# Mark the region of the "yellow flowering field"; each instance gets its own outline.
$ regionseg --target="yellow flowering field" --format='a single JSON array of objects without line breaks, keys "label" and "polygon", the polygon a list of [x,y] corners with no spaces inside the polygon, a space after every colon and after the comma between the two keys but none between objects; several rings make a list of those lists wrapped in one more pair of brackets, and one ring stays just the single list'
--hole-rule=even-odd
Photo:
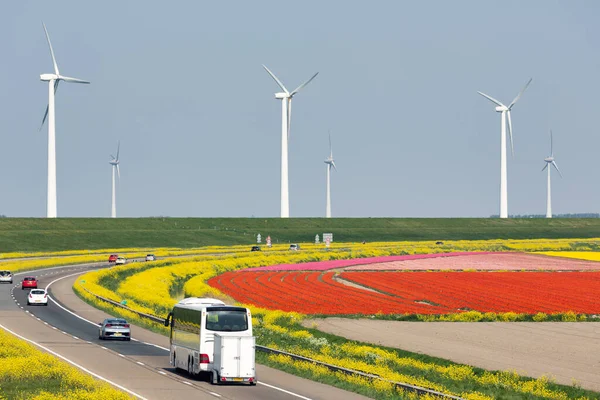
[{"label": "yellow flowering field", "polygon": [[540,254],[557,257],[563,257],[568,258],[585,260],[592,261],[600,261],[600,252],[580,251],[553,251],[551,252],[543,252]]},{"label": "yellow flowering field", "polygon": [[104,400],[108,399],[123,400],[133,398],[103,382],[95,380],[91,376],[64,362],[11,335],[3,330],[0,330],[0,398],[23,398],[39,400],[47,399],[84,400]]}]

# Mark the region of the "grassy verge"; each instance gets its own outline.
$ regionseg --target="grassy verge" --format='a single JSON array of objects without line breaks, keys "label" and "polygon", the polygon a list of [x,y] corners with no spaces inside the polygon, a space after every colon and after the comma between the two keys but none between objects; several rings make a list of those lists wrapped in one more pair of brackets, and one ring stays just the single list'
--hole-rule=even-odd
[{"label": "grassy verge", "polygon": [[424,240],[522,239],[539,238],[585,238],[600,237],[600,219],[501,219],[479,218],[334,218],[330,219],[318,218],[144,218],[119,219],[99,218],[69,218],[47,219],[25,218],[1,218],[0,223],[0,247],[5,252],[30,251],[54,251],[75,249],[108,249],[130,247],[169,247],[188,248],[215,245],[251,244],[256,242],[255,235],[261,233],[264,241],[269,234],[274,243],[305,242],[314,242],[315,235],[332,231],[335,240],[340,242]]},{"label": "grassy verge", "polygon": [[11,335],[3,330],[0,330],[0,398],[10,400],[22,399],[97,400],[113,399],[118,400],[132,399],[128,395],[113,388],[107,384],[96,380],[84,373],[64,362]]}]

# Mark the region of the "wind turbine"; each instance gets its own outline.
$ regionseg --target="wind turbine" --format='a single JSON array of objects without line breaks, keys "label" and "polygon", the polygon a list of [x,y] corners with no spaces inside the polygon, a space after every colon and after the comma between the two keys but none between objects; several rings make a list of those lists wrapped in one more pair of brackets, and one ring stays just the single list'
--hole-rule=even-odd
[{"label": "wind turbine", "polygon": [[547,157],[543,160],[547,163],[542,170],[543,171],[547,168],[547,205],[546,218],[552,218],[551,201],[551,170],[550,165],[553,165],[556,169],[561,177],[562,179],[562,174],[559,169],[555,161],[553,153],[553,144],[552,131],[550,131],[551,147],[551,155]]},{"label": "wind turbine", "polygon": [[116,157],[111,154],[111,161],[108,162],[112,167],[112,202],[111,217],[116,219],[116,185],[115,180],[116,182],[115,171],[120,181],[119,157],[120,147],[120,142],[119,140],[117,150]]},{"label": "wind turbine", "polygon": [[533,79],[531,77],[527,83],[511,103],[508,107],[497,100],[483,93],[478,91],[479,94],[496,104],[495,111],[501,113],[501,168],[500,191],[500,218],[508,218],[507,183],[506,136],[506,118],[508,118],[508,124],[511,147],[511,153],[514,157],[514,150],[512,132],[511,112],[512,108],[527,88]]},{"label": "wind turbine", "polygon": [[318,72],[291,92],[289,92],[280,80],[263,64],[264,68],[283,91],[275,94],[275,99],[282,99],[282,114],[281,169],[281,218],[289,218],[289,191],[288,168],[288,142],[290,133],[291,117],[291,105],[293,96],[312,81],[318,74]]},{"label": "wind turbine", "polygon": [[56,152],[55,147],[56,143],[55,130],[55,95],[60,81],[75,83],[89,84],[90,82],[70,77],[60,75],[59,71],[50,40],[45,24],[43,24],[44,29],[47,40],[49,46],[54,68],[54,74],[44,74],[40,75],[40,80],[49,82],[49,98],[40,129],[42,128],[47,118],[48,120],[48,174],[47,197],[47,218],[57,218],[57,212],[56,174]]},{"label": "wind turbine", "polygon": [[332,153],[331,137],[329,134],[329,140],[330,154],[328,158],[324,161],[327,166],[327,178],[326,182],[327,182],[326,205],[326,218],[331,218],[331,198],[330,175],[332,166],[337,172]]}]

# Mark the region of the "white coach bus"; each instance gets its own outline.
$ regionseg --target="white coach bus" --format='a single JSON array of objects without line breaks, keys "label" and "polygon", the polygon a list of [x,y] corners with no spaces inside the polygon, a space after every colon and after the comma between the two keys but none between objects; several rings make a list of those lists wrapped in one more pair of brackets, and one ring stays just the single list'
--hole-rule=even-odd
[{"label": "white coach bus", "polygon": [[[206,298],[187,298],[178,302],[166,319],[164,325],[170,327],[170,364],[176,368],[185,370],[192,376],[205,372],[212,373],[211,379],[213,383],[232,381],[246,382],[252,384],[256,383],[254,360],[254,339],[252,331],[252,320],[250,311],[246,308],[226,305],[218,299]],[[215,340],[220,348],[215,350]],[[225,350],[225,343],[230,343]],[[226,356],[232,360],[226,361]],[[233,372],[229,367],[233,365]]]}]

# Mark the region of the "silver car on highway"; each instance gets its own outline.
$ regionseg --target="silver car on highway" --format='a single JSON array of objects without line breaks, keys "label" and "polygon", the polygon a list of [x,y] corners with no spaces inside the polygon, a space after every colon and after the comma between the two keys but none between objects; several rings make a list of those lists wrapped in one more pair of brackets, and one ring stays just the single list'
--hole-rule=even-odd
[{"label": "silver car on highway", "polygon": [[129,341],[131,337],[130,325],[125,319],[119,318],[108,318],[99,323],[99,340],[112,339],[121,339]]}]

